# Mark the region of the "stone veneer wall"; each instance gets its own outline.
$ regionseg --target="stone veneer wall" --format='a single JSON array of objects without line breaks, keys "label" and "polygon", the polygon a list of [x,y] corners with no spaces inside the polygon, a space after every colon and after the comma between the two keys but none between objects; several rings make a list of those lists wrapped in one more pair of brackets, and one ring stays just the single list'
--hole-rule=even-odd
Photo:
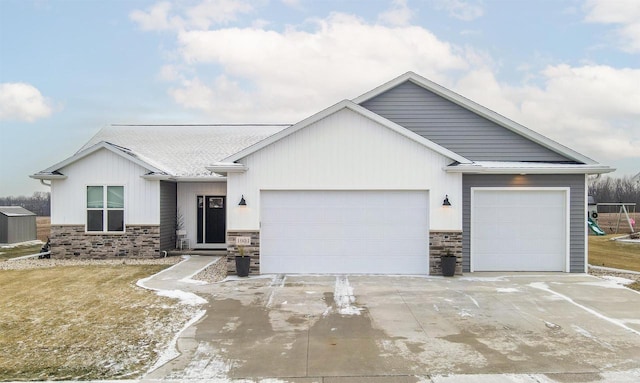
[{"label": "stone veneer wall", "polygon": [[462,231],[453,231],[449,232],[443,231],[433,231],[429,233],[429,245],[430,267],[429,274],[433,276],[436,275],[442,275],[441,260],[441,256],[446,254],[447,249],[449,249],[451,253],[457,257],[456,264],[456,275],[462,275]]},{"label": "stone veneer wall", "polygon": [[244,249],[245,255],[249,255],[251,257],[250,266],[250,274],[260,274],[260,238],[259,231],[255,230],[249,230],[245,231],[241,230],[235,231],[227,231],[227,271],[229,275],[236,275],[235,256],[239,254],[238,248],[236,244],[236,237],[251,237],[251,246],[245,246]]},{"label": "stone veneer wall", "polygon": [[158,225],[132,226],[126,225],[126,232],[120,234],[86,233],[84,225],[51,225],[51,249],[53,258],[88,258],[92,259],[125,257],[134,258],[145,258],[158,257],[160,253],[160,229]]}]

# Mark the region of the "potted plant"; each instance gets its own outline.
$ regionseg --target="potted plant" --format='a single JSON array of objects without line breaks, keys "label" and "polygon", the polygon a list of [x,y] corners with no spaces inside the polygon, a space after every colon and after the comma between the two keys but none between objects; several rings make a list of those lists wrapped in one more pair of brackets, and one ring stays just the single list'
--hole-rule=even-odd
[{"label": "potted plant", "polygon": [[452,252],[447,248],[445,255],[441,255],[441,265],[443,276],[451,277],[455,275],[456,263],[457,257],[450,253]]},{"label": "potted plant", "polygon": [[249,275],[250,267],[250,256],[246,255],[245,252],[244,246],[238,246],[238,254],[235,258],[237,277],[246,277]]}]

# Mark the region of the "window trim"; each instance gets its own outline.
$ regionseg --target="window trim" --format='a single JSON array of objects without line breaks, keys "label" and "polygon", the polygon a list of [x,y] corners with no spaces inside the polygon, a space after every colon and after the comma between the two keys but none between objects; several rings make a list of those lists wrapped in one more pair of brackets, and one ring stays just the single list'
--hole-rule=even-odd
[{"label": "window trim", "polygon": [[[126,212],[127,208],[126,193],[126,186],[123,184],[86,184],[84,189],[85,199],[85,224],[84,222],[85,229],[85,233],[90,234],[121,234],[126,233]],[[123,208],[108,208],[108,187],[122,187],[123,193],[122,200]],[[101,208],[92,208],[88,207],[88,187],[102,187],[102,195],[103,199]],[[122,211],[122,231],[108,231],[108,225],[109,211]],[[96,230],[88,230],[88,211],[102,211],[102,226],[103,230],[100,231]]]}]

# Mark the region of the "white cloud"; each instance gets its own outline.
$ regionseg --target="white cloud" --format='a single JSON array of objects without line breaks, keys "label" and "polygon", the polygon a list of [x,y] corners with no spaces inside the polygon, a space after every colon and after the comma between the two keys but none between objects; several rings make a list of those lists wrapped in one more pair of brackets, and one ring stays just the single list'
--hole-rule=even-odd
[{"label": "white cloud", "polygon": [[469,0],[436,0],[436,8],[448,11],[449,15],[455,18],[465,21],[470,21],[479,18],[485,13],[481,1]]},{"label": "white cloud", "polygon": [[[223,94],[229,91],[228,80],[236,84],[231,90],[235,94],[252,99],[253,103],[247,104],[255,110],[250,115],[253,120],[262,119],[293,122],[345,98],[354,97],[370,88],[409,70],[414,70],[436,80],[445,80],[448,72],[469,68],[464,52],[439,39],[421,26],[391,27],[368,23],[356,17],[335,13],[325,19],[313,20],[314,29],[310,31],[290,27],[281,32],[252,28],[235,28],[201,31],[183,31],[178,34],[179,49],[184,61],[191,64],[219,66],[226,75],[224,82],[192,78],[173,88],[171,94],[180,104],[205,111],[217,117],[246,121],[248,112],[237,113],[236,97]],[[223,95],[209,98],[210,102],[203,104],[201,100],[189,100],[189,95],[200,97],[203,93],[202,86],[211,89],[209,95]]]},{"label": "white cloud", "polygon": [[[622,69],[593,64],[579,66],[549,65],[540,73],[524,68],[526,76],[522,83],[502,84],[496,77],[498,66],[488,52],[465,46],[456,46],[440,39],[424,27],[392,23],[380,14],[377,24],[343,13],[334,13],[325,18],[303,20],[301,26],[291,25],[281,30],[268,30],[268,22],[255,23],[251,26],[212,28],[204,22],[196,29],[170,27],[176,35],[177,49],[157,76],[170,84],[169,95],[180,105],[207,115],[217,122],[270,122],[293,123],[345,98],[352,98],[407,71],[412,70],[571,148],[602,161],[609,161],[625,158],[637,158],[640,145],[640,108],[638,102],[640,98],[640,69]],[[458,12],[476,17],[482,14],[482,8],[473,2],[469,12],[452,7]],[[160,20],[174,20],[176,16],[170,11],[158,12]],[[528,85],[528,75],[541,80],[540,85]],[[605,16],[601,13],[602,20],[618,20],[620,16]],[[159,27],[172,23],[158,22]],[[464,4],[458,0],[447,4]],[[180,17],[187,17],[184,8]]]},{"label": "white cloud", "polygon": [[484,70],[471,72],[458,82],[456,88],[464,95],[536,131],[578,151],[593,156],[600,161],[639,157],[640,137],[640,86],[640,69],[618,69],[607,66],[589,66],[573,67],[566,65],[548,66],[541,74],[544,78],[544,86],[511,86],[499,83],[491,72]]},{"label": "white cloud", "polygon": [[623,40],[616,44],[624,51],[632,53],[640,53],[640,1],[636,0],[588,0],[585,6],[586,13],[585,21],[591,23],[612,24],[619,25],[615,32]]},{"label": "white cloud", "polygon": [[137,23],[142,30],[168,30],[182,28],[183,24],[183,20],[178,17],[169,17],[169,12],[171,11],[172,7],[171,3],[167,2],[159,2],[150,7],[148,11],[134,10],[129,15],[130,19]]},{"label": "white cloud", "polygon": [[247,13],[253,10],[253,7],[245,1],[235,0],[206,0],[201,3],[193,7],[186,9],[185,13],[188,17],[190,27],[198,29],[207,29],[212,25],[225,25],[232,21],[236,20],[237,14]]},{"label": "white cloud", "polygon": [[141,29],[160,31],[164,30],[201,29],[207,29],[213,25],[224,25],[236,20],[238,14],[248,13],[252,11],[253,7],[246,1],[234,0],[205,0],[193,5],[186,3],[176,3],[176,8],[172,3],[165,1],[159,2],[150,7],[147,11],[137,10],[132,11],[129,15],[130,19],[138,24]]},{"label": "white cloud", "polygon": [[406,0],[392,0],[392,7],[388,10],[379,15],[378,19],[384,24],[395,26],[401,26],[408,25],[411,20],[413,16],[413,12],[408,6]]},{"label": "white cloud", "polygon": [[26,83],[0,83],[0,120],[14,120],[32,122],[38,119],[50,116],[53,111],[49,101],[42,95],[38,89],[31,85]]}]

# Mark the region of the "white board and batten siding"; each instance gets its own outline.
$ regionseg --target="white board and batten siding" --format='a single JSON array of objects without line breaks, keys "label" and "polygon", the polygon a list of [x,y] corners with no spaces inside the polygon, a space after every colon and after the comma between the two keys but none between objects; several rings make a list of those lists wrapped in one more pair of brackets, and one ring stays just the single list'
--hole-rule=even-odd
[{"label": "white board and batten siding", "polygon": [[[429,221],[431,230],[461,230],[461,174],[447,174],[443,170],[452,160],[354,111],[343,109],[300,130],[238,161],[246,165],[247,171],[241,174],[228,174],[228,198],[230,202],[228,213],[228,229],[233,230],[260,230],[261,192],[270,190],[349,191],[379,190],[414,191],[428,191],[429,201]],[[446,194],[453,205],[450,209],[441,207]],[[234,201],[239,201],[243,194],[247,203],[247,207],[238,207]]]},{"label": "white board and batten siding", "polygon": [[141,177],[149,171],[139,165],[107,150],[103,149],[93,153],[79,161],[70,164],[59,170],[69,178],[62,180],[52,180],[51,223],[55,225],[84,225],[86,221],[86,187],[96,185],[124,186],[125,194],[125,225],[158,225],[160,221],[159,213],[160,193],[159,180],[146,180]]}]

